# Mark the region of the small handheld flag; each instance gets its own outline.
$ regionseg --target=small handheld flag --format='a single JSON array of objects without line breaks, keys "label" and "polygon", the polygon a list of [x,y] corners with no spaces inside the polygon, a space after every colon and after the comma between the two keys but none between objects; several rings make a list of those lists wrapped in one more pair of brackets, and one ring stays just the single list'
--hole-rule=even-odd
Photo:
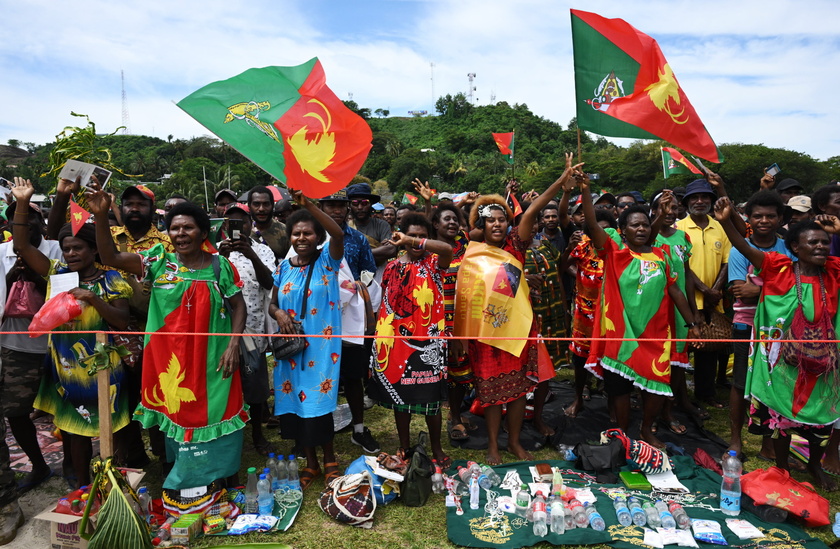
[{"label": "small handheld flag", "polygon": [[514,162],[514,132],[507,133],[492,133],[495,142],[501,153],[507,157],[506,159],[508,163],[513,164]]},{"label": "small handheld flag", "polygon": [[76,203],[74,199],[71,198],[70,205],[70,223],[73,236],[74,237],[91,216],[91,214]]},{"label": "small handheld flag", "polygon": [[675,149],[670,147],[661,147],[662,160],[664,177],[667,179],[670,175],[677,174],[690,174],[703,175],[703,173],[681,153]]}]

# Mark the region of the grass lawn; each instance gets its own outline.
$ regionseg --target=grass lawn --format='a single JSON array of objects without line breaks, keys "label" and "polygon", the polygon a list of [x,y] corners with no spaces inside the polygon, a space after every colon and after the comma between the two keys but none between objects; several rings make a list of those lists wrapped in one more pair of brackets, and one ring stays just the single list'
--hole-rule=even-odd
[{"label": "grass lawn", "polygon": [[[321,549],[339,547],[358,549],[380,549],[384,547],[419,548],[456,547],[448,541],[443,496],[433,495],[423,508],[407,508],[397,501],[377,509],[373,528],[369,530],[345,526],[330,519],[318,508],[317,499],[323,487],[323,477],[319,477],[305,493],[303,507],[293,526],[286,533],[252,534],[238,538],[226,537],[205,537],[196,542],[192,547],[208,547],[221,544],[246,543],[278,543],[287,544],[297,549]],[[375,407],[365,412],[365,421],[385,451],[392,453],[396,451],[398,444],[393,416],[390,411],[379,407]],[[340,465],[345,466],[360,455],[360,448],[350,443],[350,432],[346,430],[336,434],[335,445]],[[755,458],[760,448],[760,439],[747,433],[744,451],[750,458],[745,464],[745,472],[771,465]],[[712,417],[705,425],[726,440],[729,435],[728,410],[709,409]],[[262,468],[265,460],[254,451],[250,441],[250,426],[246,428],[241,478],[244,482],[244,471],[251,466]],[[155,496],[159,496],[162,481],[160,468],[155,460],[147,469],[148,474],[144,482]],[[483,461],[484,451],[461,450],[449,447],[445,441],[444,446],[453,459],[468,459]],[[830,544],[836,541],[829,527],[808,530],[810,534]],[[284,441],[274,432],[267,432],[272,443],[285,454],[291,449],[291,441]],[[546,448],[534,453],[537,460],[553,460],[559,458],[554,448]],[[822,494],[830,499],[832,519],[835,511],[840,511],[840,492]],[[425,426],[424,420],[417,416],[412,423],[412,440]],[[572,371],[563,369],[559,375],[559,379],[572,379]],[[809,477],[802,473],[793,473],[797,480],[808,481]],[[723,399],[729,394],[721,390],[718,396]],[[511,455],[503,453],[503,458],[514,460]]]}]

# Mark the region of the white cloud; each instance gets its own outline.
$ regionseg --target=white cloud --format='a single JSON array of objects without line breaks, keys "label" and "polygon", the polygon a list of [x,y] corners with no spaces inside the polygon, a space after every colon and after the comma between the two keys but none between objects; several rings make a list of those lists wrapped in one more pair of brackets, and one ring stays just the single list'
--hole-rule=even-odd
[{"label": "white cloud", "polygon": [[[532,111],[564,125],[575,115],[569,4],[548,0],[513,2],[502,0],[406,3],[407,20],[397,18],[402,5],[387,4],[389,17],[377,18],[375,6],[359,5],[359,14],[344,21],[331,18],[330,2],[168,2],[118,3],[90,0],[62,4],[44,1],[4,3],[4,39],[0,46],[0,101],[6,107],[0,122],[0,143],[11,138],[46,143],[67,124],[76,124],[69,110],[90,114],[101,131],[109,131],[121,124],[120,69],[125,71],[132,132],[152,135],[186,137],[208,133],[172,103],[209,82],[230,77],[254,66],[297,64],[317,55],[324,65],[331,88],[344,100],[350,92],[361,106],[390,109],[393,116],[411,109],[434,110],[430,63],[434,61],[434,89],[436,96],[467,90],[467,72],[476,72],[476,97],[485,105],[494,92],[497,101],[528,104]],[[596,8],[603,16],[621,18],[656,38],[696,109],[717,142],[752,142],[799,150],[821,159],[836,155],[840,115],[833,104],[840,77],[834,67],[840,66],[840,37],[834,28],[840,9],[834,2],[744,1],[627,3]]]}]

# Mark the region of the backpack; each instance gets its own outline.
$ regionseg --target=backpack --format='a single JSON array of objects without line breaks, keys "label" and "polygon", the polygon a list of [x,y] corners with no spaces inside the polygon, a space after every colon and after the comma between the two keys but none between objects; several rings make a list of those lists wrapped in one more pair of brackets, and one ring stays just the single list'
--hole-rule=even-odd
[{"label": "backpack", "polygon": [[400,498],[407,507],[421,507],[426,503],[432,492],[432,476],[434,472],[434,466],[432,460],[426,452],[425,446],[428,442],[428,434],[422,431],[418,437],[418,443],[410,452],[409,465],[400,489]]}]

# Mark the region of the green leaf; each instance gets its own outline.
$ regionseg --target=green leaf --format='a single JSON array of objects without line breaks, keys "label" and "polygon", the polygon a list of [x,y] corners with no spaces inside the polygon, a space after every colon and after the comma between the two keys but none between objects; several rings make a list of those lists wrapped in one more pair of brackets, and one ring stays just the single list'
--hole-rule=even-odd
[{"label": "green leaf", "polygon": [[213,546],[217,549],[292,549],[291,545],[276,543],[251,543],[247,544],[239,544],[221,545]]},{"label": "green leaf", "polygon": [[152,549],[150,532],[146,524],[133,509],[114,476],[109,473],[113,487],[99,512],[97,525],[88,545],[89,549]]}]

